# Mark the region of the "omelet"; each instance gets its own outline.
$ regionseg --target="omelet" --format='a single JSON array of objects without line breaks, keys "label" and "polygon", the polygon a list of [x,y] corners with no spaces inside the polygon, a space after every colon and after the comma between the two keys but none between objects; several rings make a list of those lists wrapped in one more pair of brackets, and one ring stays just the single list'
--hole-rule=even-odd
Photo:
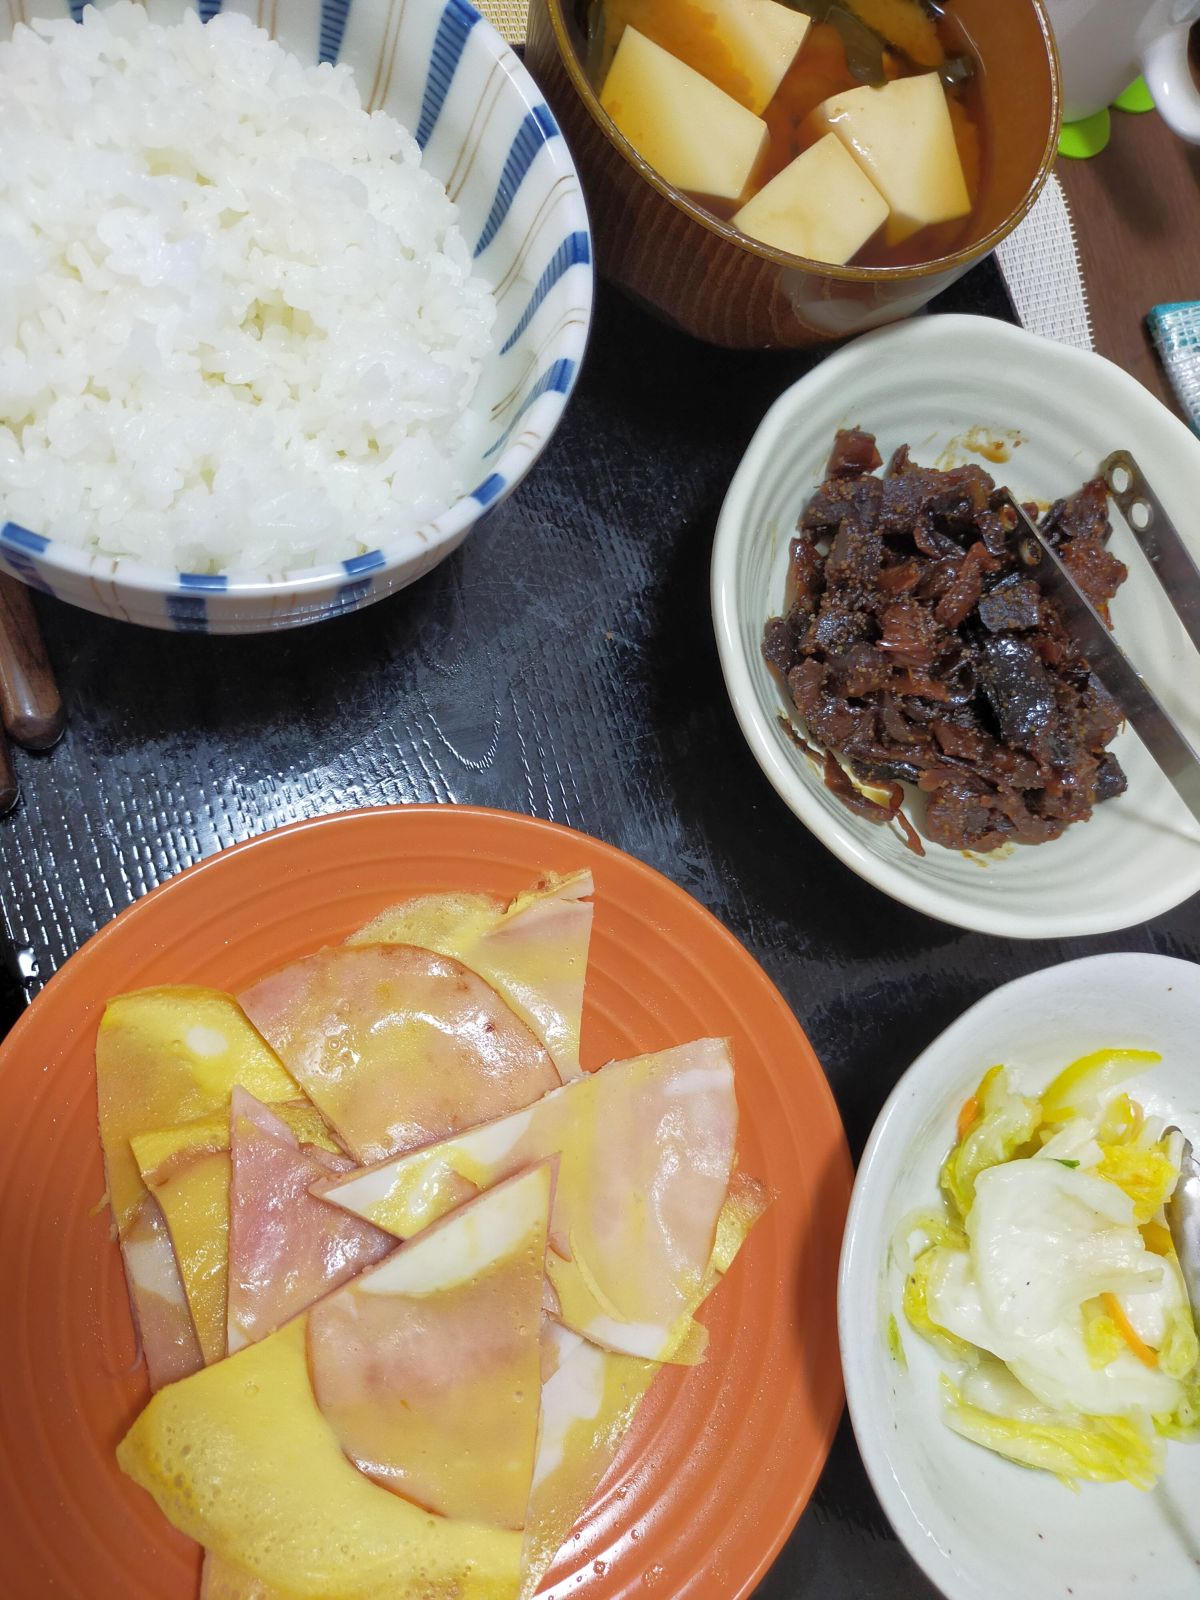
[{"label": "omelet", "polygon": [[314,1398],[306,1361],[306,1316],[301,1316],[264,1340],[158,1391],[117,1448],[119,1466],[151,1494],[175,1527],[287,1600],[421,1600],[458,1593],[462,1600],[510,1600],[519,1582],[520,1534],[436,1517],[372,1482],[349,1461]]},{"label": "omelet", "polygon": [[281,1590],[267,1585],[260,1579],[245,1573],[226,1559],[211,1552],[206,1552],[202,1568],[199,1600],[288,1600],[288,1596]]},{"label": "omelet", "polygon": [[[161,1206],[144,1182],[131,1141],[140,1136],[227,1112],[231,1088],[239,1083],[267,1102],[301,1098],[299,1087],[229,995],[198,987],[164,987],[123,995],[109,1002],[98,1032],[96,1051],[98,1107],[109,1199],[124,1258],[128,1283],[153,1388],[179,1377],[203,1361],[202,1349]],[[179,1216],[209,1204],[221,1189],[221,1174],[210,1166],[195,1186],[186,1183],[177,1196]]]},{"label": "omelet", "polygon": [[540,1399],[540,1301],[550,1190],[550,1171],[543,1165],[492,1191],[261,1341],[157,1393],[118,1447],[118,1463],[150,1493],[178,1529],[203,1543],[215,1559],[212,1583],[255,1582],[285,1600],[431,1600],[512,1600],[520,1585],[522,1534],[504,1523],[523,1522],[533,1473]]},{"label": "omelet", "polygon": [[542,1387],[542,1419],[522,1556],[521,1597],[532,1596],[576,1522],[585,1511],[616,1455],[638,1408],[662,1364],[606,1350],[551,1321],[544,1332],[548,1370]]},{"label": "omelet", "polygon": [[165,1129],[227,1109],[232,1086],[240,1084],[266,1103],[302,1098],[300,1087],[229,995],[210,989],[184,986],[150,989],[119,996],[109,1002],[97,1035],[96,1058],[100,1129],[105,1153],[109,1200],[119,1232],[124,1230],[146,1193],[129,1140],[140,1134]]}]

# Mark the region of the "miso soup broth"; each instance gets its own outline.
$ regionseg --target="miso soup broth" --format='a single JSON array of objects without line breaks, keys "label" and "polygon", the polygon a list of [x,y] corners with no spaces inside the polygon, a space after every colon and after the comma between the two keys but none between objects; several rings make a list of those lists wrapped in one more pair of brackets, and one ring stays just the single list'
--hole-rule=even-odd
[{"label": "miso soup broth", "polygon": [[[953,252],[972,239],[986,160],[983,65],[955,14],[955,0],[801,0],[785,7],[773,0],[592,0],[579,13],[586,26],[585,69],[603,104],[634,147],[695,203],[760,240],[819,259],[862,266],[921,264]],[[887,120],[875,115],[876,97],[842,95],[919,76],[931,81],[911,88],[923,105],[911,141],[886,136]],[[946,174],[923,212],[919,180],[922,163],[956,164],[961,176]],[[717,147],[725,193],[701,188],[705,140]],[[638,34],[639,57],[634,75],[616,58],[627,28]],[[864,218],[847,240],[842,216],[848,206]],[[859,136],[854,116],[865,104],[874,129]],[[631,84],[642,85],[648,106],[633,107]],[[739,213],[781,173],[784,177],[741,217]],[[793,219],[813,209],[815,233]],[[763,212],[774,199],[775,223],[762,227]],[[724,158],[741,149],[749,152],[741,166]],[[696,144],[699,160],[688,159],[689,144]],[[745,167],[745,185],[730,194]],[[844,150],[828,149],[836,133]],[[798,156],[814,153],[793,169]]]}]

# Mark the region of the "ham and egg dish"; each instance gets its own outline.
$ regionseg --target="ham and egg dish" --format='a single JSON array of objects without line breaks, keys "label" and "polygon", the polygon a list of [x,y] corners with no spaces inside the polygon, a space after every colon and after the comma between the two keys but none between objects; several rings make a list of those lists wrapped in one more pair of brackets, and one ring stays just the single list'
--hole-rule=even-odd
[{"label": "ham and egg dish", "polygon": [[110,1001],[96,1042],[99,1113],[110,1197],[153,1395],[118,1447],[118,1461],[179,1530],[205,1546],[202,1600],[374,1600],[374,1596],[503,1600],[532,1595],[597,1488],[660,1364],[703,1360],[707,1333],[695,1316],[767,1202],[759,1185],[736,1170],[737,1103],[728,1041],[708,1038],[583,1072],[578,1044],[592,912],[588,873],[547,880],[508,904],[483,894],[437,894],[392,907],[340,947],[320,949],[234,996],[191,986],[140,991]]}]

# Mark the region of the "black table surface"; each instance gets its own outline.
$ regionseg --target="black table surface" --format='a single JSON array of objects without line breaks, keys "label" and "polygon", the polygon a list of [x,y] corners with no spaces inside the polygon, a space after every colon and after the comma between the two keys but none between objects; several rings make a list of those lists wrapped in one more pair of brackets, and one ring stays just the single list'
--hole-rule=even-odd
[{"label": "black table surface", "polygon": [[[779,801],[742,741],[721,680],[707,594],[716,515],[734,468],[767,406],[820,356],[714,351],[662,327],[616,295],[602,289],[586,368],[559,432],[527,483],[452,557],[412,588],[355,616],[274,636],[226,638],[158,633],[105,620],[38,596],[38,610],[71,718],[65,741],[47,756],[16,755],[24,801],[0,827],[0,905],[24,977],[9,979],[4,1023],[97,927],[164,878],[233,842],[297,819],[355,806],[424,801],[474,803],[531,813],[575,826],[645,859],[709,907],[761,961],[801,1019],[832,1083],[856,1157],[889,1090],[909,1061],[967,1006],[1004,981],[1063,960],[1104,950],[1148,950],[1200,959],[1200,913],[1189,905],[1140,928],[1101,939],[1015,943],[957,930],[896,905],[840,865]],[[759,1591],[760,1600],[924,1600],[935,1593],[889,1530],[844,1420],[825,1473],[793,1536]],[[1013,317],[996,268],[985,262],[932,308]]]}]

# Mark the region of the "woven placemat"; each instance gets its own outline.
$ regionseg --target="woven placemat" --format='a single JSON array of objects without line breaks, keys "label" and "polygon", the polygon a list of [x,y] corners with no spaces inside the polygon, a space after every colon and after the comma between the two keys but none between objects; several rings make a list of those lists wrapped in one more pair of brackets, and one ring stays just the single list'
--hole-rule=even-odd
[{"label": "woven placemat", "polygon": [[525,38],[528,12],[528,0],[476,0],[476,4],[483,15],[510,45],[523,43]]},{"label": "woven placemat", "polygon": [[1085,350],[1094,349],[1092,325],[1074,225],[1066,196],[1056,174],[1051,173],[1033,209],[995,252],[1018,319],[1026,329],[1041,336]]}]

